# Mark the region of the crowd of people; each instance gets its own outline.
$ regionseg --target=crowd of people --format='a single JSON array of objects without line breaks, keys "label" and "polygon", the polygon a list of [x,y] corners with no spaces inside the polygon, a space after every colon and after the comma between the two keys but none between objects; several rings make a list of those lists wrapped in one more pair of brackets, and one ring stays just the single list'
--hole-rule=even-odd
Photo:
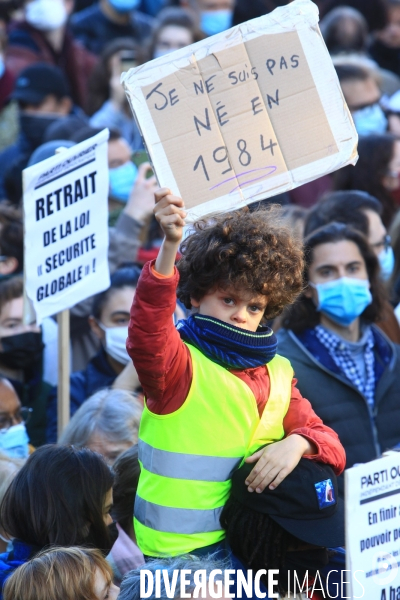
[{"label": "crowd of people", "polygon": [[[213,569],[231,569],[236,578],[248,569],[265,570],[259,585],[268,596],[268,572],[277,569],[279,595],[286,598],[295,580],[310,575],[309,592],[319,576],[326,593],[345,567],[344,528],[344,469],[376,459],[389,449],[400,449],[400,125],[400,0],[315,0],[321,15],[320,27],[359,137],[359,162],[285,193],[193,225],[186,236],[184,201],[168,189],[159,189],[120,80],[121,73],[288,4],[281,0],[0,0],[0,600],[140,600],[141,568],[150,573],[204,570],[207,582]],[[24,274],[23,170],[98,133],[108,127],[110,288],[70,308],[70,422],[58,438],[58,326],[55,318],[46,318],[39,326],[24,319]],[[222,579],[211,579],[221,598],[229,596]],[[158,597],[169,597],[164,577]],[[186,581],[189,594],[197,587],[194,577]]]}]

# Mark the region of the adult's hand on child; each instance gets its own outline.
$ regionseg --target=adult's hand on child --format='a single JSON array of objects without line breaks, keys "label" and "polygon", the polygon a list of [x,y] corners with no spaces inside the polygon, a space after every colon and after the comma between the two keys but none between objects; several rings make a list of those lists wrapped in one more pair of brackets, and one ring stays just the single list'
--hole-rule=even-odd
[{"label": "adult's hand on child", "polygon": [[282,440],[271,444],[260,450],[245,460],[248,463],[257,463],[246,479],[246,485],[248,485],[248,491],[260,493],[268,486],[272,491],[283,481],[286,476],[290,474],[299,462],[304,454],[315,454],[315,449],[306,438],[300,435],[294,434]]},{"label": "adult's hand on child", "polygon": [[160,188],[155,194],[156,205],[154,209],[154,214],[160,226],[164,233],[166,242],[170,242],[174,244],[179,244],[182,238],[185,221],[186,213],[183,209],[184,207],[184,203],[182,199],[176,196],[172,195],[171,191],[167,188]]},{"label": "adult's hand on child", "polygon": [[138,169],[138,174],[127,203],[123,211],[142,225],[152,213],[154,206],[154,197],[157,187],[156,177],[154,175],[148,178],[146,177],[152,168],[149,162],[145,162],[140,165]]}]

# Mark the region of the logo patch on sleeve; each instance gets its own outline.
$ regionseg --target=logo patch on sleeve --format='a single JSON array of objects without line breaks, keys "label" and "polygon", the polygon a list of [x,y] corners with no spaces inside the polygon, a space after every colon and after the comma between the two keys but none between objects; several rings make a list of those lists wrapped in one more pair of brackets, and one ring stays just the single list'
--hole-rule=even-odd
[{"label": "logo patch on sleeve", "polygon": [[317,496],[319,507],[321,509],[331,506],[336,504],[335,491],[331,479],[328,479],[314,484]]}]

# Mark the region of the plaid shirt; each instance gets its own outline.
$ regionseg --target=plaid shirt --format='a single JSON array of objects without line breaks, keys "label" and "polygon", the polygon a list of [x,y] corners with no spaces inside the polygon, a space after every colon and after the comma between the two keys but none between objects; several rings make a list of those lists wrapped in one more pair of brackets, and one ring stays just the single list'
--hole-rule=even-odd
[{"label": "plaid shirt", "polygon": [[352,382],[365,397],[370,407],[373,408],[375,399],[375,377],[374,362],[375,360],[373,351],[374,345],[374,338],[370,327],[367,331],[366,342],[364,349],[364,355],[366,378],[362,377],[349,349],[345,342],[338,336],[334,334],[320,325],[315,328],[316,337],[328,351],[335,363],[347,379]]}]

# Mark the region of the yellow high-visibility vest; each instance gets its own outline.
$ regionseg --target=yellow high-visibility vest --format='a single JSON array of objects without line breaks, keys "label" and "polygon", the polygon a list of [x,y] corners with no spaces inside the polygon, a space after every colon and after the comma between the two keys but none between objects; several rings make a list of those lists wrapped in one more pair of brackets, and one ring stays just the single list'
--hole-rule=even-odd
[{"label": "yellow high-visibility vest", "polygon": [[177,411],[167,415],[157,415],[144,408],[139,433],[139,458],[141,470],[135,504],[134,528],[138,545],[144,554],[150,556],[176,556],[220,541],[225,537],[219,521],[222,509],[228,498],[231,486],[231,475],[244,458],[255,452],[260,446],[280,440],[284,437],[283,420],[290,402],[293,370],[288,360],[277,355],[267,365],[270,381],[270,392],[268,400],[260,420],[255,397],[247,384],[224,368],[207,358],[196,348],[187,344],[191,354],[193,370],[192,383],[187,399]]}]

